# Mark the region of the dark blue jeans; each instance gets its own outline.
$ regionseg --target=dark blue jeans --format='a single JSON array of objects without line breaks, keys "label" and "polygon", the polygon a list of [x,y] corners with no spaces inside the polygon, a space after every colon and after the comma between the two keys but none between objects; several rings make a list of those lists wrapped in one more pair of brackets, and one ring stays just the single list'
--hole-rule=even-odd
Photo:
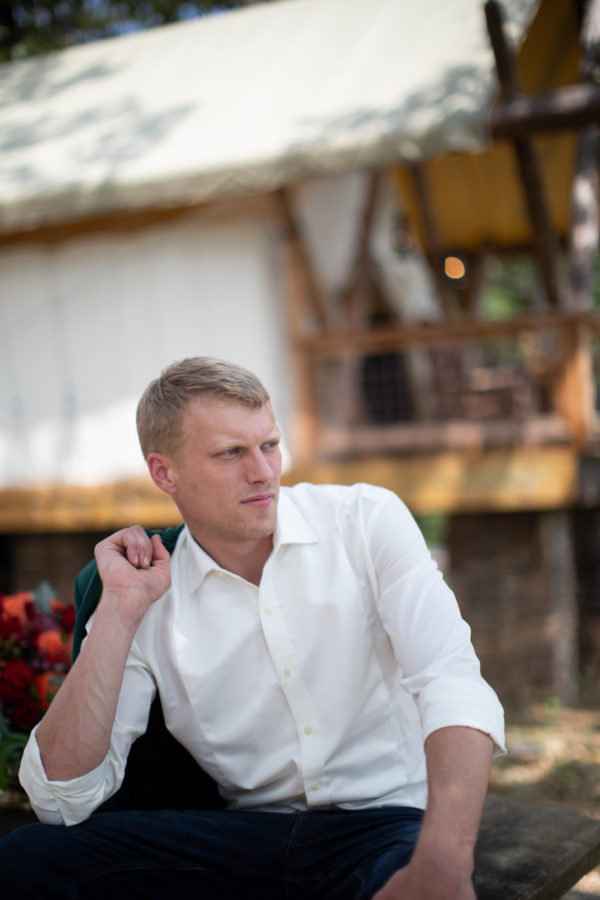
[{"label": "dark blue jeans", "polygon": [[367,900],[400,868],[409,861],[422,819],[421,810],[399,807],[362,811],[328,810],[293,814],[244,811],[170,811],[98,813],[79,825],[70,827],[36,824],[16,830],[0,841],[0,875],[3,896],[10,900],[76,900],[106,900],[164,898],[170,900],[221,900],[247,898],[259,900],[303,900],[307,898],[329,898],[333,900]]}]

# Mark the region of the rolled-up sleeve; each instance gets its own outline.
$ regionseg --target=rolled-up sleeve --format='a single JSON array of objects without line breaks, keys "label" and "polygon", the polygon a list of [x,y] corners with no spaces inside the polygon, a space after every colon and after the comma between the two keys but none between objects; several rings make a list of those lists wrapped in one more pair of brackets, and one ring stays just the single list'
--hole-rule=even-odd
[{"label": "rolled-up sleeve", "polygon": [[481,675],[479,661],[472,646],[470,628],[462,618],[455,596],[442,577],[417,525],[407,508],[394,494],[390,495],[369,524],[368,539],[378,583],[380,617],[392,643],[396,659],[401,671],[401,685],[414,697],[419,713],[424,739],[435,730],[449,726],[471,727],[489,734],[494,743],[496,756],[505,753],[503,709],[495,692]]},{"label": "rolled-up sleeve", "polygon": [[[44,768],[36,735],[37,727],[33,730],[23,753],[19,773],[19,779],[28,796],[33,810],[43,823],[73,825],[86,819],[107,799],[117,791],[123,780],[128,753],[134,740],[146,731],[150,706],[156,691],[154,679],[136,652],[135,641],[126,666],[108,753],[99,766],[84,775],[65,781],[52,781],[48,779]],[[65,746],[69,740],[69,734],[64,734]]]},{"label": "rolled-up sleeve", "polygon": [[32,809],[43,823],[73,825],[83,820],[98,806],[103,802],[106,782],[106,759],[97,768],[82,776],[68,781],[49,781],[46,777],[34,729],[23,754],[19,774],[20,781],[28,795]]}]

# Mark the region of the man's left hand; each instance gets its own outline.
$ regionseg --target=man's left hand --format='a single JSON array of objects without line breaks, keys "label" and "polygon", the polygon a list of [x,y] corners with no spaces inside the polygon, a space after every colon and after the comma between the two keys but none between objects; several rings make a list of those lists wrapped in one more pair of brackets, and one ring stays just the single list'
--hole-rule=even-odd
[{"label": "man's left hand", "polygon": [[373,896],[373,900],[477,900],[470,873],[461,871],[456,864],[445,865],[441,864],[423,865],[411,862],[404,868],[396,872],[388,882]]}]

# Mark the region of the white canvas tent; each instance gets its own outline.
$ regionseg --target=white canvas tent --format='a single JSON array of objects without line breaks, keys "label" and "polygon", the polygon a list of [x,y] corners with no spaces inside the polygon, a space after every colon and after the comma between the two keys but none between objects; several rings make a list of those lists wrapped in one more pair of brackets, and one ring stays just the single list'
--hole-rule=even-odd
[{"label": "white canvas tent", "polygon": [[[480,0],[282,0],[0,66],[0,486],[55,484],[104,484],[144,472],[132,425],[136,400],[147,381],[174,358],[201,353],[231,358],[257,371],[271,389],[276,410],[287,428],[293,403],[286,338],[280,223],[270,212],[268,194],[283,185],[309,184],[298,200],[317,269],[350,263],[358,225],[357,216],[343,222],[337,211],[352,208],[361,171],[402,161],[427,158],[454,150],[478,150],[486,146],[488,112],[495,93],[494,63]],[[503,0],[508,33],[518,44],[536,9],[536,0]],[[324,229],[324,204],[331,224]]]}]

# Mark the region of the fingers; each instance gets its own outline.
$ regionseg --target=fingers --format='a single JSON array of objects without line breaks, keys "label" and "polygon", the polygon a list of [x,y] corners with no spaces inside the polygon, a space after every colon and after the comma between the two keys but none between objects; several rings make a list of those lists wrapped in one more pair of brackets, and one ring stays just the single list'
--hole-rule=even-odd
[{"label": "fingers", "polygon": [[152,562],[160,560],[170,560],[170,553],[165,548],[160,536],[158,534],[154,534],[151,538]]},{"label": "fingers", "polygon": [[140,526],[134,526],[134,527],[126,529],[120,533],[122,537],[122,544],[127,560],[137,568],[147,568],[151,565],[152,557],[152,545],[150,539]]},{"label": "fingers", "polygon": [[[149,568],[152,562],[153,556],[157,553],[156,544],[152,542],[144,530],[139,526],[134,526],[122,530],[112,535],[97,545],[95,553],[97,559],[101,558],[107,553],[112,553],[116,552],[125,557],[130,564],[137,568]],[[158,537],[159,544],[163,545]]]}]

